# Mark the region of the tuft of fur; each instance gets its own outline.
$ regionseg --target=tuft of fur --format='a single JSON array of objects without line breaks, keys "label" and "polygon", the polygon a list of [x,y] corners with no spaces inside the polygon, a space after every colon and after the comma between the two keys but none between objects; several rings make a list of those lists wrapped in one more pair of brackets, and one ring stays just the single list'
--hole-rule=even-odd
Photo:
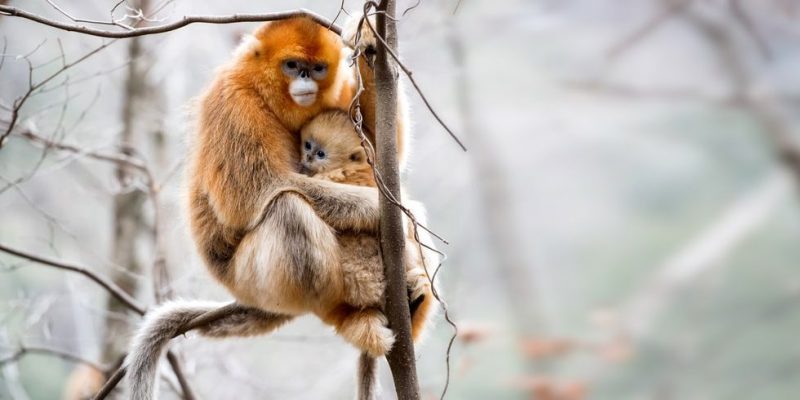
[{"label": "tuft of fur", "polygon": [[[134,339],[126,361],[131,400],[152,400],[157,398],[157,376],[159,361],[169,341],[179,333],[182,327],[197,317],[226,305],[226,303],[199,301],[172,300],[148,312]],[[290,316],[268,313],[257,309],[241,306],[226,316],[199,329],[201,334],[211,337],[250,336],[266,333],[279,327],[290,320]]]},{"label": "tuft of fur", "polygon": [[379,357],[385,355],[391,348],[395,340],[392,330],[387,327],[388,320],[380,309],[373,307],[362,309],[356,309],[346,306],[341,306],[333,310],[323,317],[325,321],[333,325],[337,333],[347,341],[373,357]]}]

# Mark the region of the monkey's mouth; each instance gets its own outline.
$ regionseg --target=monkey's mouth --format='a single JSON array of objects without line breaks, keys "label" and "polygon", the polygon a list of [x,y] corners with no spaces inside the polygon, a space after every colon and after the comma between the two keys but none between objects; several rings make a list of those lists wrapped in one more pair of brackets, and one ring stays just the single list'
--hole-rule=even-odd
[{"label": "monkey's mouth", "polygon": [[308,106],[314,103],[317,93],[316,91],[305,91],[301,92],[295,92],[290,94],[295,103],[301,106]]}]

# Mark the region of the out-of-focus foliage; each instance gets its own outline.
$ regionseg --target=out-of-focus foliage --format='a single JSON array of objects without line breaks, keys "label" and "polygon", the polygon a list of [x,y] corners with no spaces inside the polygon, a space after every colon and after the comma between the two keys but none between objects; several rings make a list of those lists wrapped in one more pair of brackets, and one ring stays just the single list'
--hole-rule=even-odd
[{"label": "out-of-focus foliage", "polygon": [[[449,256],[438,279],[461,333],[451,355],[450,399],[788,399],[800,391],[800,361],[795,338],[800,325],[799,216],[796,173],[777,155],[786,138],[800,140],[800,8],[794,0],[737,1],[703,0],[423,1],[399,21],[401,54],[433,106],[464,140],[470,151],[462,154],[410,90],[415,138],[406,182],[410,195],[426,203],[432,228],[452,243],[441,247]],[[0,151],[0,188],[20,180],[0,193],[0,243],[47,257],[80,262],[105,275],[127,266],[110,263],[113,195],[121,189],[111,164],[43,147],[14,135]],[[228,299],[227,295],[206,273],[186,232],[179,168],[191,136],[191,102],[253,24],[234,25],[196,25],[140,41],[149,60],[146,77],[156,88],[161,112],[141,112],[164,140],[133,143],[163,184],[160,208],[173,289],[181,298]],[[204,398],[347,399],[353,394],[356,353],[316,320],[303,318],[270,337],[217,342],[191,337],[177,340],[192,386]],[[0,361],[21,345],[47,344],[95,360],[101,356],[106,293],[82,277],[0,255]],[[18,127],[91,151],[118,152],[128,63],[128,40],[119,40],[72,70],[25,105]],[[29,67],[18,55],[28,54],[36,81],[61,67],[61,50],[68,62],[107,41],[0,15],[0,31],[5,47],[0,75],[0,104],[7,108],[27,89]],[[58,398],[74,364],[46,355],[27,355],[0,368],[0,398]],[[191,14],[226,14],[308,8],[332,18],[340,5],[333,1],[205,2],[170,1],[159,15],[168,20]],[[442,321],[418,352],[420,379],[426,398],[436,398],[445,381],[445,349],[452,330]],[[77,17],[107,19],[112,1],[55,1]],[[54,18],[61,17],[46,1],[10,1],[11,5]],[[142,302],[152,304],[152,278],[138,274]],[[151,243],[141,243],[136,250],[149,264],[155,252]],[[391,380],[384,363],[382,378],[388,392]],[[0,129],[9,121],[5,109],[0,112]],[[123,314],[133,329],[139,318]],[[152,204],[146,204],[145,219],[152,219]],[[416,3],[402,0],[400,11]]]}]

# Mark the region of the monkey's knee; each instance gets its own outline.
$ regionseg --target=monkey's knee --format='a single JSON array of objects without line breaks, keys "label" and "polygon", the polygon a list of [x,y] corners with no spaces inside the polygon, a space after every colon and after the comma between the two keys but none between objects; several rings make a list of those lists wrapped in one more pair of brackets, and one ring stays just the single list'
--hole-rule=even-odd
[{"label": "monkey's knee", "polygon": [[280,239],[281,253],[281,264],[287,268],[287,277],[302,293],[316,293],[331,284],[331,280],[336,280],[336,275],[331,267],[338,264],[338,244],[333,230],[317,216],[312,207],[299,195],[292,193],[285,193],[275,200],[271,209],[275,211],[268,216],[277,235]]}]

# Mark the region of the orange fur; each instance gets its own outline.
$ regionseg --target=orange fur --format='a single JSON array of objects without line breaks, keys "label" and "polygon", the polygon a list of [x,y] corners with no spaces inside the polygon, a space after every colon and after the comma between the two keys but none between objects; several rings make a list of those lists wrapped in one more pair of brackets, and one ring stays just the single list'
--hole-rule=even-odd
[{"label": "orange fur", "polygon": [[[219,70],[215,79],[200,100],[197,137],[194,143],[189,185],[191,228],[198,247],[213,275],[242,303],[272,312],[291,315],[313,312],[326,321],[331,309],[350,309],[344,299],[356,299],[362,304],[379,305],[382,300],[375,290],[358,293],[347,285],[369,288],[382,287],[382,277],[377,282],[361,282],[362,278],[376,279],[375,275],[363,274],[339,262],[340,245],[333,229],[374,235],[378,223],[377,190],[314,180],[297,173],[298,128],[325,109],[346,107],[352,92],[352,71],[340,63],[343,46],[339,37],[309,19],[294,18],[264,24],[239,49],[233,61]],[[319,91],[312,105],[302,106],[295,103],[289,93],[290,78],[280,68],[287,58],[328,65],[328,74],[317,82]],[[377,353],[374,343],[391,344],[382,328],[382,318],[352,318],[370,326],[358,332],[374,335],[355,345],[372,354]]]},{"label": "orange fur", "polygon": [[[315,147],[306,150],[301,148],[300,153],[301,163],[306,171],[311,177],[352,185],[377,187],[372,168],[367,161],[360,139],[347,113],[335,110],[322,113],[307,123],[300,131],[301,147],[307,143]],[[407,277],[412,303],[417,306],[412,311],[412,336],[415,341],[419,339],[435,307],[435,300],[420,252],[419,244],[413,236],[413,227],[409,221],[406,249],[406,263]],[[380,265],[379,254],[365,254],[363,250],[379,246],[376,239],[370,237],[373,241],[342,249],[342,257],[350,257],[349,264],[363,264],[360,271],[370,271],[370,265]],[[314,153],[320,150],[326,154],[322,160],[314,157]],[[351,254],[350,248],[362,250],[356,254]],[[423,296],[421,301],[415,302],[419,295]],[[374,272],[383,275],[382,269]]]}]

